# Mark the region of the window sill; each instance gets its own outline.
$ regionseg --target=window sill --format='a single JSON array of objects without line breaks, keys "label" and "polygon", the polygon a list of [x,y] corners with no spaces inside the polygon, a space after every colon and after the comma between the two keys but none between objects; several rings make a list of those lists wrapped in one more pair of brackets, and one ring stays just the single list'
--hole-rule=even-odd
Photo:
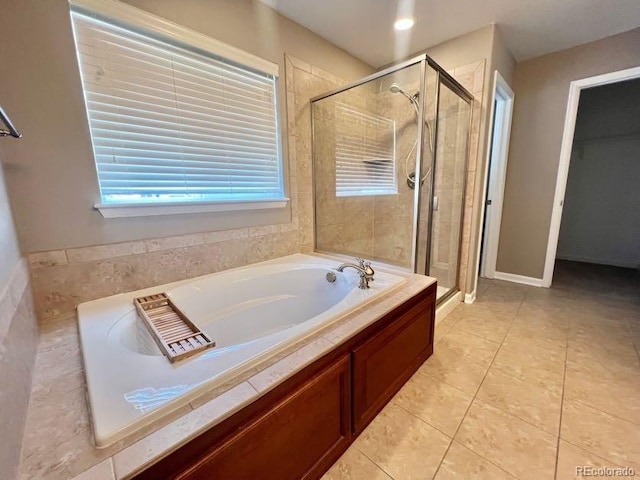
[{"label": "window sill", "polygon": [[281,208],[286,207],[289,202],[289,198],[278,199],[224,202],[191,202],[187,203],[177,202],[172,203],[128,204],[96,204],[95,207],[101,214],[105,218],[113,218],[134,217],[200,213],[242,211],[257,210]]}]

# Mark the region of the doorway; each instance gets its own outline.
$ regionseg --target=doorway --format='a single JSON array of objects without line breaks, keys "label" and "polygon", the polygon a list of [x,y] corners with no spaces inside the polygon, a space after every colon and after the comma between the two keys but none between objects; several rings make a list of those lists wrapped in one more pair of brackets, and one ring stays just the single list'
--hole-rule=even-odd
[{"label": "doorway", "polygon": [[560,228],[562,219],[570,165],[574,148],[574,138],[576,131],[576,123],[581,91],[588,88],[596,87],[640,78],[640,66],[629,69],[574,81],[570,85],[568,103],[561,149],[560,159],[554,202],[542,285],[550,288],[553,278],[560,235]]},{"label": "doorway", "polygon": [[488,278],[495,278],[497,257],[504,193],[514,96],[514,92],[496,69],[494,76],[494,84],[491,117],[491,135],[487,157],[485,173],[485,188],[483,196],[485,203],[481,220],[482,225],[479,255],[479,264],[480,276]]}]

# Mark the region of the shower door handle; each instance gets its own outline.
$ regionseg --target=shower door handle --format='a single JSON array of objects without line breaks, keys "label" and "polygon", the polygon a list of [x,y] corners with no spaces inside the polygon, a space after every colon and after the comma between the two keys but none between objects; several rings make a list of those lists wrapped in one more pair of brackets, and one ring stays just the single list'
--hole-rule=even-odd
[{"label": "shower door handle", "polygon": [[438,211],[438,196],[433,195],[433,211]]}]

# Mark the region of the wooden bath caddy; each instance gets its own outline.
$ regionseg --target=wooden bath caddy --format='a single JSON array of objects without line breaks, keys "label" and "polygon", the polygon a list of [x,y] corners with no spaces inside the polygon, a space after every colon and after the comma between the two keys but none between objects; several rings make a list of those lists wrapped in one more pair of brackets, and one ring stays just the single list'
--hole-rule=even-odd
[{"label": "wooden bath caddy", "polygon": [[187,317],[169,298],[164,292],[134,299],[134,303],[139,315],[152,335],[155,341],[167,358],[172,362],[189,357],[204,350],[214,347],[215,343],[191,321]]}]

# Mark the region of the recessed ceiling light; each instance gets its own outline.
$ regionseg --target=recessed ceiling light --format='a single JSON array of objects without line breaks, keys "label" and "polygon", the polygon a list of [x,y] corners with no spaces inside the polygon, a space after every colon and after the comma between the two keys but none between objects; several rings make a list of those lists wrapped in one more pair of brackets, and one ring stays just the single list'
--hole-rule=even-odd
[{"label": "recessed ceiling light", "polygon": [[405,30],[411,29],[413,27],[415,23],[415,19],[410,17],[406,17],[404,18],[400,18],[395,21],[394,26],[395,29],[400,31]]}]

